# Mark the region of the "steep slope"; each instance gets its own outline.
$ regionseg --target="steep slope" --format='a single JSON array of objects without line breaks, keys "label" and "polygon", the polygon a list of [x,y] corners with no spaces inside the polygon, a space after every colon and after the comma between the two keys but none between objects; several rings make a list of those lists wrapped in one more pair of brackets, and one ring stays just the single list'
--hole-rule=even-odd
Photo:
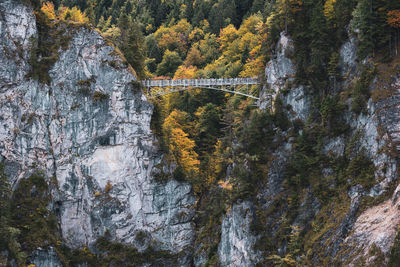
[{"label": "steep slope", "polygon": [[36,19],[32,9],[15,0],[9,0],[0,2],[0,89],[0,144],[2,161],[14,189],[33,173],[40,172],[50,186],[51,201],[49,207],[58,217],[62,237],[68,247],[73,248],[92,246],[98,238],[107,234],[110,240],[135,245],[141,252],[151,245],[160,250],[168,250],[175,254],[184,250],[191,242],[193,234],[190,221],[193,215],[194,198],[189,184],[171,180],[165,183],[159,183],[154,180],[153,174],[160,171],[155,167],[163,160],[155,145],[155,140],[150,130],[152,107],[135,83],[135,74],[113,48],[93,29],[76,25],[60,25],[68,30],[62,34],[67,36],[69,41],[65,50],[59,47],[57,60],[48,72],[50,83],[45,84],[31,78],[30,53],[39,35],[36,25]]},{"label": "steep slope", "polygon": [[[293,43],[288,35],[282,34],[274,54],[266,67],[266,84],[260,95],[259,108],[275,112],[284,111],[291,124],[287,130],[277,132],[274,141],[279,146],[271,152],[271,159],[268,164],[268,174],[262,187],[257,189],[258,194],[254,200],[240,200],[229,209],[223,219],[221,241],[218,252],[221,266],[266,266],[283,263],[310,266],[332,265],[345,266],[361,264],[372,266],[383,266],[387,264],[398,229],[398,187],[397,171],[398,151],[397,145],[399,124],[398,117],[398,75],[389,74],[389,79],[382,76],[383,71],[378,75],[372,72],[368,74],[373,78],[367,89],[372,95],[361,113],[352,111],[353,98],[344,96],[361,81],[368,62],[357,62],[357,42],[352,36],[340,49],[339,70],[345,79],[338,81],[330,99],[344,99],[345,105],[335,104],[324,108],[335,115],[336,125],[328,127],[329,131],[317,124],[312,124],[312,114],[318,110],[315,105],[319,94],[294,81],[295,65],[288,55],[293,54]],[[259,181],[264,181],[264,177],[258,177]],[[304,183],[294,179],[305,179]],[[343,130],[335,131],[344,125]]]}]

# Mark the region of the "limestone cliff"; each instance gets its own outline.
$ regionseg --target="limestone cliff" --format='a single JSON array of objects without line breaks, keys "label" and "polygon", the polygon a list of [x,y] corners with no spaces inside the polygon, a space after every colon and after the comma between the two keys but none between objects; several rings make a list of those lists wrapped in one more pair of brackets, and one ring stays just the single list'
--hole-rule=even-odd
[{"label": "limestone cliff", "polygon": [[[15,0],[8,0],[0,2],[0,152],[9,178],[16,189],[20,181],[36,171],[43,171],[48,183],[55,177],[56,185],[52,190],[51,209],[57,213],[62,236],[69,248],[79,248],[93,245],[96,240],[107,232],[112,241],[134,245],[141,251],[151,245],[174,254],[185,250],[193,238],[191,221],[194,201],[190,184],[171,180],[165,183],[157,183],[152,175],[159,170],[155,166],[161,162],[162,156],[157,151],[156,141],[150,130],[152,106],[140,90],[135,89],[135,74],[107,41],[93,29],[71,25],[72,30],[64,32],[70,39],[66,49],[59,48],[57,60],[48,72],[51,82],[47,85],[29,77],[31,51],[38,37],[35,16],[31,7]],[[137,234],[146,237],[142,243],[137,241]]]},{"label": "limestone cliff", "polygon": [[[308,249],[307,255],[297,255],[293,260],[305,266],[319,266],[323,264],[338,264],[342,266],[361,264],[372,266],[387,263],[398,230],[398,189],[394,190],[398,183],[397,176],[398,130],[399,126],[397,94],[399,81],[397,75],[392,75],[389,82],[376,77],[369,86],[369,91],[379,97],[370,98],[362,114],[355,114],[351,107],[352,99],[348,99],[346,105],[337,117],[341,119],[343,125],[349,125],[346,130],[335,136],[324,138],[318,154],[331,159],[346,158],[352,161],[364,153],[366,158],[372,163],[372,182],[368,185],[355,183],[347,177],[348,189],[343,196],[331,195],[331,202],[322,202],[312,185],[297,193],[300,202],[293,214],[288,214],[292,197],[287,185],[288,176],[286,172],[297,146],[293,133],[293,128],[279,134],[287,137],[273,153],[266,184],[260,189],[256,201],[234,204],[223,220],[221,242],[219,248],[219,257],[223,266],[251,266],[284,262],[289,262],[293,256],[293,242],[301,242],[301,249]],[[279,102],[287,116],[293,122],[300,120],[305,123],[315,110],[313,99],[317,94],[311,91],[305,86],[295,82],[296,67],[291,58],[294,48],[289,36],[282,33],[274,54],[265,69],[266,84],[260,94],[259,109],[276,111],[275,103]],[[333,95],[342,95],[360,80],[362,66],[369,63],[357,61],[357,44],[355,38],[350,35],[349,40],[343,44],[340,53],[339,69],[344,79],[335,83]],[[326,182],[337,177],[339,168],[333,162],[326,164],[322,163],[316,170]],[[282,242],[280,235],[289,224],[291,228],[290,237]],[[277,247],[275,255],[262,253],[267,245],[267,251],[273,247]],[[254,224],[259,224],[262,230],[257,232],[247,230]],[[339,186],[332,180],[330,189]]]}]

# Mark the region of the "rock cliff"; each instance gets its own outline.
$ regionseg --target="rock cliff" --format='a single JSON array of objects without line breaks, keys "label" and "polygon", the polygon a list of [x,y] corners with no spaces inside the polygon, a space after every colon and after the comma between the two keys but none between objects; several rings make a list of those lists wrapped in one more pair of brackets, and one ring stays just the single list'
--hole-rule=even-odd
[{"label": "rock cliff", "polygon": [[[276,255],[267,256],[273,262],[278,263],[291,258],[291,242],[299,240],[297,234],[304,235],[306,239],[312,239],[312,245],[305,240],[302,246],[309,248],[308,255],[297,256],[296,261],[306,265],[337,264],[353,266],[360,263],[372,266],[387,263],[398,229],[398,189],[394,190],[397,184],[397,144],[399,123],[397,94],[398,90],[398,79],[394,74],[389,82],[380,80],[377,76],[371,83],[368,90],[381,96],[369,99],[362,114],[353,114],[350,99],[339,117],[343,115],[343,124],[347,124],[349,129],[337,136],[325,138],[319,152],[323,157],[355,159],[364,152],[373,165],[373,180],[371,185],[353,184],[347,177],[348,190],[342,200],[337,195],[332,197],[334,201],[329,204],[321,202],[310,187],[299,193],[301,200],[296,209],[294,218],[288,213],[291,196],[285,183],[288,161],[294,154],[295,139],[290,137],[274,150],[266,185],[261,189],[256,201],[250,204],[246,202],[235,204],[223,219],[222,236],[219,251],[219,257],[224,266],[254,266],[264,262],[256,248],[260,241],[277,247]],[[306,86],[295,83],[294,77],[296,70],[295,65],[290,58],[293,53],[293,43],[288,36],[282,33],[274,54],[265,69],[266,84],[261,92],[258,105],[260,109],[275,110],[275,102],[280,102],[288,117],[292,122],[299,120],[305,122],[313,113],[313,98],[316,94],[308,90]],[[348,41],[342,45],[339,56],[340,60],[339,67],[341,74],[346,78],[335,84],[333,94],[340,95],[353,86],[361,78],[361,66],[369,63],[357,61],[357,44],[355,38],[350,36]],[[259,220],[260,213],[268,218],[261,219],[262,231],[257,233],[249,232],[242,238],[242,232]],[[338,174],[334,166],[321,167],[321,175],[327,181]],[[283,226],[288,228],[288,219],[291,228],[289,241],[282,242],[279,236]],[[304,261],[305,257],[312,258],[311,262]],[[290,130],[280,133],[284,137]],[[233,227],[240,224],[240,231]],[[248,206],[243,212],[239,212],[244,206]],[[331,189],[338,185],[330,184]]]},{"label": "rock cliff", "polygon": [[[112,46],[96,31],[87,27],[67,26],[68,44],[66,49],[59,48],[57,60],[48,72],[51,81],[47,84],[30,78],[30,53],[38,37],[35,16],[31,7],[15,0],[8,0],[0,2],[0,153],[13,187],[17,188],[20,181],[36,171],[43,171],[47,182],[56,181],[52,192],[51,209],[57,213],[62,237],[70,248],[90,247],[100,237],[107,233],[113,241],[134,245],[141,251],[151,245],[163,250],[168,250],[175,254],[184,250],[192,241],[192,223],[194,198],[190,184],[171,180],[165,183],[156,182],[152,174],[161,171],[156,168],[163,158],[157,151],[156,141],[150,130],[152,107],[135,83],[136,78],[134,72]],[[138,242],[138,234],[146,237],[144,242]],[[36,252],[38,258],[44,253]],[[41,260],[35,261],[44,266]]]}]

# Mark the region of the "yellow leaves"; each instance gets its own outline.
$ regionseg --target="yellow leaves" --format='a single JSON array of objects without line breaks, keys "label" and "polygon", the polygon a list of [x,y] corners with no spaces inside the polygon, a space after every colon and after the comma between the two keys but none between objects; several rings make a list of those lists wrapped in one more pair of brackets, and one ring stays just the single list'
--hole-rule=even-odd
[{"label": "yellow leaves", "polygon": [[185,123],[187,115],[185,112],[174,110],[165,120],[163,124],[163,132],[168,144],[170,153],[173,157],[176,162],[181,166],[186,175],[189,175],[193,173],[197,173],[199,170],[200,162],[198,159],[198,154],[194,150],[195,146],[195,142],[189,138],[189,135],[184,131],[186,127],[191,127],[186,123]]},{"label": "yellow leaves", "polygon": [[192,31],[189,35],[189,40],[192,42],[197,42],[203,39],[205,35],[203,30],[199,28],[196,27],[196,28],[192,30]]},{"label": "yellow leaves", "polygon": [[184,132],[179,128],[172,128],[170,135],[170,150],[173,154],[178,163],[184,170],[189,175],[193,170],[196,174],[199,170],[200,161],[198,159],[198,154],[194,151],[195,143],[194,141],[188,138],[188,134]]},{"label": "yellow leaves", "polygon": [[44,2],[41,8],[41,10],[50,20],[54,20],[56,19],[56,15],[54,5],[52,2]]},{"label": "yellow leaves", "polygon": [[257,34],[258,32],[258,28],[261,22],[262,25],[263,17],[259,14],[255,14],[251,16],[243,21],[238,32],[241,35],[243,35],[247,33]]},{"label": "yellow leaves", "polygon": [[289,0],[289,1],[291,8],[292,13],[295,13],[301,10],[303,5],[303,2],[300,0]]},{"label": "yellow leaves", "polygon": [[329,20],[333,20],[335,15],[334,12],[334,6],[336,2],[336,0],[327,0],[324,5],[324,16]]},{"label": "yellow leaves", "polygon": [[174,78],[175,79],[192,79],[196,77],[197,67],[193,66],[187,66],[181,65],[177,70],[175,73]]},{"label": "yellow leaves", "polygon": [[250,32],[246,32],[240,39],[239,44],[239,49],[240,51],[244,51],[246,49],[250,49],[256,47],[258,44],[259,46],[260,41],[257,35]]},{"label": "yellow leaves", "polygon": [[112,40],[116,40],[121,36],[121,32],[120,28],[113,25],[104,32],[103,31],[103,36],[104,36],[111,39]]},{"label": "yellow leaves", "polygon": [[89,23],[89,19],[87,18],[86,14],[81,12],[77,7],[73,7],[72,9],[65,7],[60,8],[57,13],[55,10],[54,5],[52,2],[44,2],[42,5],[41,10],[46,17],[51,20],[55,20],[57,19],[63,21],[67,21],[79,23]]},{"label": "yellow leaves", "polygon": [[273,255],[266,258],[269,260],[275,261],[274,262],[275,264],[283,266],[281,265],[285,264],[290,266],[294,266],[296,265],[296,261],[293,259],[291,254],[288,254],[284,256],[286,257],[281,257],[278,255]]},{"label": "yellow leaves", "polygon": [[208,64],[204,69],[204,74],[206,77],[213,76],[237,77],[238,74],[242,77],[249,77],[256,76],[261,72],[264,65],[264,54],[261,50],[261,44],[266,37],[266,25],[260,15],[253,15],[244,20],[238,31],[233,25],[229,25],[220,31],[220,35],[217,40],[220,45],[220,51],[222,51],[222,55],[216,60]]},{"label": "yellow leaves", "polygon": [[188,37],[192,30],[192,26],[186,19],[182,19],[175,25],[168,27],[164,26],[160,26],[154,34],[155,37],[158,42],[159,47],[164,50],[168,49],[170,50],[174,50],[178,48],[181,52],[185,51],[187,46],[189,37]]},{"label": "yellow leaves", "polygon": [[217,41],[220,43],[220,50],[225,50],[238,36],[238,32],[236,28],[231,24],[229,25],[220,31],[220,36]]},{"label": "yellow leaves", "polygon": [[247,63],[243,66],[243,70],[239,73],[239,77],[256,77],[265,69],[263,57],[259,57],[254,59],[249,59]]},{"label": "yellow leaves", "polygon": [[59,11],[59,15],[58,16],[60,20],[70,21],[80,23],[89,23],[89,19],[87,18],[85,13],[83,13],[76,7],[74,7],[71,9],[64,7]]},{"label": "yellow leaves", "polygon": [[392,10],[387,13],[388,19],[387,17],[387,22],[391,27],[396,28],[400,28],[400,10]]},{"label": "yellow leaves", "polygon": [[189,131],[192,130],[192,132],[194,127],[193,127],[189,120],[188,115],[186,112],[175,109],[167,116],[167,117],[164,121],[163,127],[164,135],[168,137],[168,132],[170,132],[172,128],[180,128],[186,133],[193,134]]},{"label": "yellow leaves", "polygon": [[172,30],[176,32],[186,34],[188,35],[191,31],[192,27],[190,23],[185,19],[181,19],[176,25],[172,27]]}]

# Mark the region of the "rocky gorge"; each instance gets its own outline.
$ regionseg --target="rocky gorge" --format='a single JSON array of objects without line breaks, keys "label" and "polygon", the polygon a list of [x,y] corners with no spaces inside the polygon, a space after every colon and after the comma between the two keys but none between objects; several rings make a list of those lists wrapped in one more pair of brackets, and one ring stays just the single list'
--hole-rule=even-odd
[{"label": "rocky gorge", "polygon": [[[173,179],[173,166],[166,164],[157,140],[150,127],[154,108],[140,88],[134,68],[129,65],[116,47],[90,26],[63,23],[53,26],[65,28],[66,44],[57,48],[56,58],[47,73],[49,79],[45,81],[32,77],[32,51],[37,47],[40,33],[37,18],[31,4],[17,0],[2,0],[0,6],[0,160],[13,192],[45,202],[32,217],[54,218],[51,235],[38,238],[28,250],[22,243],[19,250],[25,250],[27,263],[42,267],[65,266],[92,266],[92,256],[73,261],[71,252],[63,252],[60,244],[70,251],[78,250],[102,258],[113,254],[98,244],[119,244],[136,258],[128,258],[134,266],[209,266],[209,255],[198,248],[204,244],[198,240],[203,226],[195,223],[200,201],[195,195],[190,182]],[[388,263],[400,224],[398,173],[397,165],[400,136],[400,77],[397,70],[386,79],[374,73],[368,88],[371,94],[362,112],[352,112],[350,96],[338,115],[339,123],[349,127],[339,133],[322,136],[317,155],[327,159],[315,168],[326,186],[320,192],[310,185],[298,189],[296,212],[291,211],[292,193],[287,181],[301,143],[298,139],[306,130],[295,130],[297,122],[306,122],[315,109],[313,92],[305,84],[296,84],[294,77],[296,68],[290,56],[294,50],[293,42],[287,34],[281,33],[274,55],[265,68],[266,83],[260,93],[259,109],[275,112],[280,108],[291,124],[274,137],[275,146],[267,167],[268,175],[253,198],[239,199],[227,207],[217,227],[220,231],[219,242],[213,249],[218,259],[218,266],[269,266],[299,262],[300,266],[356,266],[360,265],[383,266]],[[337,82],[334,95],[339,96],[360,79],[365,71],[361,66],[374,63],[357,61],[357,41],[350,35],[340,50],[340,73],[347,78]],[[19,261],[11,256],[19,251],[0,250],[0,265],[19,266]],[[297,254],[296,242],[303,242],[307,254]],[[358,177],[359,173],[369,179],[367,183],[349,179],[351,175]],[[334,178],[340,168],[346,169],[342,182]],[[327,190],[336,196],[332,202],[325,199]],[[280,237],[283,229],[291,234],[289,239]],[[26,205],[15,200],[18,209]],[[157,179],[166,174],[170,179]]]}]

